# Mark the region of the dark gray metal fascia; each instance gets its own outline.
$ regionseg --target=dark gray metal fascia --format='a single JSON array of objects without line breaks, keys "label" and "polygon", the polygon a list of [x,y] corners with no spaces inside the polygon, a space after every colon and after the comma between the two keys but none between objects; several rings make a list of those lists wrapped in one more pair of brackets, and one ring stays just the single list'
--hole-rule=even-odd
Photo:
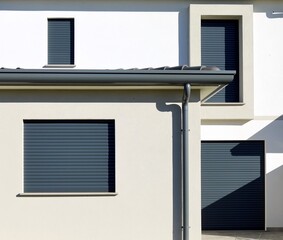
[{"label": "dark gray metal fascia", "polygon": [[14,70],[6,69],[0,69],[0,85],[66,85],[70,86],[77,85],[87,85],[85,86],[94,85],[130,85],[134,86],[155,85],[183,85],[189,83],[193,86],[212,85],[225,85],[232,81],[236,72],[234,71],[216,71],[194,70],[44,70],[12,69]]}]

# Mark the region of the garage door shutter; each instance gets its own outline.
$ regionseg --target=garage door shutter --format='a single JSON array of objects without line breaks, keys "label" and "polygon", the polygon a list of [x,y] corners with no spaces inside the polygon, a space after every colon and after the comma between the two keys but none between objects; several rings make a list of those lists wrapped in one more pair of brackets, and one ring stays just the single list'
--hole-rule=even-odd
[{"label": "garage door shutter", "polygon": [[246,230],[264,229],[264,204],[264,141],[202,141],[202,224],[203,230]]}]

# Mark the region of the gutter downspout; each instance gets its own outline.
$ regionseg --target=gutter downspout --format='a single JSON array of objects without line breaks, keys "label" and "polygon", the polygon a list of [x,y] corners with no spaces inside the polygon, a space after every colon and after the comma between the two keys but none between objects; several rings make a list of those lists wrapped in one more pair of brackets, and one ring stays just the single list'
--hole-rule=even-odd
[{"label": "gutter downspout", "polygon": [[189,102],[191,90],[191,86],[188,82],[185,86],[184,84],[184,90],[182,102],[182,118],[183,134],[182,138],[183,166],[183,240],[189,240],[189,227],[190,229],[189,222],[189,148],[188,150],[189,144]]}]

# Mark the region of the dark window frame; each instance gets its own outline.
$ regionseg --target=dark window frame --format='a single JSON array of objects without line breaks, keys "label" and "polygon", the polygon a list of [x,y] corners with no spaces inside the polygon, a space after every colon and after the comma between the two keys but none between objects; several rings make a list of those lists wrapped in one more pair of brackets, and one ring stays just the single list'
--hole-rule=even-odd
[{"label": "dark window frame", "polygon": [[[201,65],[215,66],[220,67],[221,70],[236,70],[236,74],[233,81],[227,86],[223,89],[207,100],[206,103],[239,103],[241,98],[240,94],[241,96],[240,75],[240,19],[212,19],[206,18],[201,20]],[[224,46],[216,42],[217,40],[221,40],[224,42]],[[203,37],[203,34],[210,35],[209,39]],[[206,49],[207,53],[204,53],[204,49]]]},{"label": "dark window frame", "polygon": [[66,66],[75,64],[75,22],[74,18],[49,18],[48,21],[48,65],[66,65]]},{"label": "dark window frame", "polygon": [[59,194],[84,193],[88,194],[95,193],[101,194],[106,193],[115,193],[116,186],[115,145],[115,120],[24,120],[24,194],[48,194],[52,193]]}]

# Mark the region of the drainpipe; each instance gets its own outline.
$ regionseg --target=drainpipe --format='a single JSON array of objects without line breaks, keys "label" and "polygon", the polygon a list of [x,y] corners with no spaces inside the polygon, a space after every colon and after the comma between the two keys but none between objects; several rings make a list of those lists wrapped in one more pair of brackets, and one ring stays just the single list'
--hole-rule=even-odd
[{"label": "drainpipe", "polygon": [[191,88],[190,84],[186,83],[188,84],[184,85],[184,90],[182,102],[182,115],[183,137],[182,146],[183,156],[183,240],[189,240],[189,186],[189,148],[188,150],[189,142],[189,100],[190,96]]}]

